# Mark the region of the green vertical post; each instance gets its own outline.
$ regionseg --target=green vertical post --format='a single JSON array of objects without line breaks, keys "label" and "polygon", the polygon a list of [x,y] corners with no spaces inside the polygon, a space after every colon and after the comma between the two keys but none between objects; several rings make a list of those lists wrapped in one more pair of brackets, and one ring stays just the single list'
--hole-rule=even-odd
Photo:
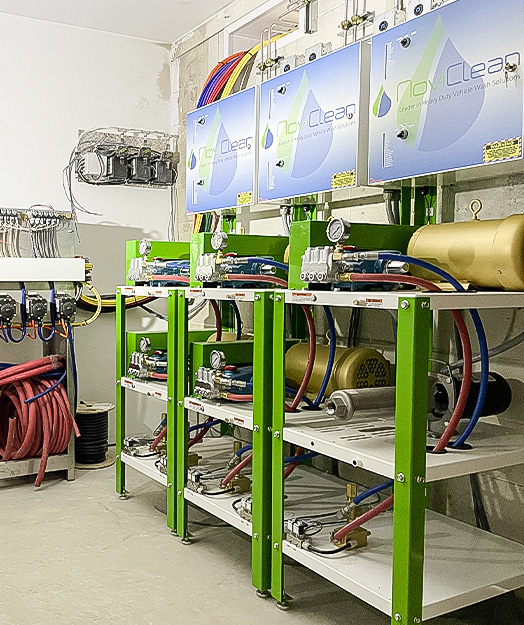
[{"label": "green vertical post", "polygon": [[273,403],[272,472],[273,481],[272,496],[272,520],[271,579],[271,595],[280,603],[285,602],[283,552],[282,548],[283,538],[284,508],[284,443],[283,439],[285,390],[285,307],[284,296],[276,293],[274,303],[273,332]]},{"label": "green vertical post", "polygon": [[259,592],[265,594],[271,589],[271,525],[272,521],[271,506],[272,474],[271,456],[272,438],[271,432],[272,420],[273,352],[272,342],[273,336],[273,293],[266,292],[255,293],[254,313],[253,380],[253,467],[252,488],[253,506],[252,529],[252,582]]},{"label": "green vertical post", "polygon": [[177,349],[176,326],[176,290],[170,290],[168,294],[168,324],[167,347],[167,369],[168,373],[167,388],[168,395],[167,414],[167,433],[166,442],[167,464],[167,523],[169,528],[174,532],[176,528],[177,500],[176,491],[177,464],[176,463],[176,396],[176,353]]},{"label": "green vertical post", "polygon": [[393,559],[392,624],[403,623],[421,623],[422,617],[424,558],[425,513],[427,496],[425,481],[426,467],[426,431],[428,402],[427,397],[431,315],[429,299],[407,297],[399,300],[398,319],[396,385],[395,467]]},{"label": "green vertical post", "polygon": [[116,395],[116,491],[121,495],[125,495],[125,466],[121,459],[122,448],[125,435],[125,390],[121,383],[121,378],[126,375],[127,367],[126,340],[126,317],[125,296],[122,296],[121,289],[117,289],[116,298],[116,386],[117,390]]},{"label": "green vertical post", "polygon": [[188,368],[189,354],[187,301],[184,290],[177,290],[175,299],[176,313],[176,320],[173,325],[177,338],[175,342],[175,383],[176,389],[174,397],[174,401],[176,408],[176,425],[174,430],[176,438],[176,478],[175,482],[177,503],[177,513],[176,530],[178,535],[185,541],[188,537],[188,508],[184,496],[184,490],[187,481],[188,459],[188,415],[184,405],[184,400],[188,392]]}]

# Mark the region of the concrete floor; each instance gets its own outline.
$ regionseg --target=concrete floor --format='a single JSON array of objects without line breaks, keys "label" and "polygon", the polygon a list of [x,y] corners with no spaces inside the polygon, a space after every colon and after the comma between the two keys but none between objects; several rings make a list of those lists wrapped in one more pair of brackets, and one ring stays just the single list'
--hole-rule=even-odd
[{"label": "concrete floor", "polygon": [[[0,621],[1,625],[156,625],[203,623],[210,625],[388,625],[390,619],[300,566],[286,566],[286,588],[295,599],[293,610],[280,612],[273,601],[257,599],[250,582],[250,546],[247,538],[233,529],[190,526],[195,539],[191,546],[185,546],[167,530],[165,516],[154,508],[165,508],[165,492],[163,487],[129,470],[128,488],[133,492],[129,501],[121,501],[114,491],[114,467],[95,471],[77,472],[77,481],[70,483],[50,475],[38,491],[28,479],[9,480],[0,485],[0,525],[2,529],[0,556]],[[449,616],[431,621],[431,625],[523,625],[524,611],[511,595]],[[192,521],[218,522],[195,509],[190,509]]]}]

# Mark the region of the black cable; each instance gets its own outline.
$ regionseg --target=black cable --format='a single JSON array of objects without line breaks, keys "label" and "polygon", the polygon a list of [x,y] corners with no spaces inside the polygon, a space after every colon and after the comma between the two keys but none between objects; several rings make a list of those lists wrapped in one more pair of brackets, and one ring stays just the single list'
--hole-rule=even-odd
[{"label": "black cable", "polygon": [[202,494],[206,496],[216,496],[220,495],[234,492],[235,489],[234,488],[226,490],[213,492],[203,492]]},{"label": "black cable", "polygon": [[479,481],[478,474],[470,474],[470,483],[472,494],[473,504],[475,517],[477,528],[481,529],[488,532],[492,532],[490,526],[483,500]]},{"label": "black cable", "polygon": [[342,547],[335,549],[331,550],[327,550],[319,549],[310,545],[307,548],[307,550],[320,555],[332,555],[340,553],[352,547],[351,543],[348,543],[348,544]]},{"label": "black cable", "polygon": [[355,347],[357,344],[360,324],[361,318],[361,309],[353,308],[351,314],[348,335],[347,347],[350,348]]}]

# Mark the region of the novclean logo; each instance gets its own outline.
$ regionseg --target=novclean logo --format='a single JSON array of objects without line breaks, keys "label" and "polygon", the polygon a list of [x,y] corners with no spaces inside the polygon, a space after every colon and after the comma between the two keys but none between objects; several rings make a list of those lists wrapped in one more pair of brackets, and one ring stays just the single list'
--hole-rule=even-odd
[{"label": "novclean logo", "polygon": [[270,129],[268,124],[262,136],[262,138],[261,145],[263,149],[269,149],[273,144],[274,140],[274,136]]},{"label": "novclean logo", "polygon": [[197,164],[197,160],[195,154],[193,150],[191,150],[191,153],[188,159],[188,168],[191,170],[195,169],[195,168]]},{"label": "novclean logo", "polygon": [[385,116],[391,110],[392,104],[391,100],[385,91],[384,86],[382,86],[373,107],[373,113],[375,117],[380,118]]}]

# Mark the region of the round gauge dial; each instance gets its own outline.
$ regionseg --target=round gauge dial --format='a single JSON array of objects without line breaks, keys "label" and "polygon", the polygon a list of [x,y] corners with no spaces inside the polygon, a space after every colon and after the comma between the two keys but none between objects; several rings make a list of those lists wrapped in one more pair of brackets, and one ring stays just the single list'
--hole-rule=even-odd
[{"label": "round gauge dial", "polygon": [[213,249],[217,251],[222,250],[226,248],[228,243],[228,235],[224,232],[220,231],[214,233],[211,239],[211,245]]},{"label": "round gauge dial", "polygon": [[147,337],[141,337],[139,344],[139,346],[140,352],[144,353],[148,353],[151,349],[151,342],[149,338]]},{"label": "round gauge dial", "polygon": [[213,350],[210,355],[210,362],[213,369],[219,369],[224,367],[226,363],[226,358],[224,352],[217,350]]},{"label": "round gauge dial", "polygon": [[327,228],[327,238],[333,243],[339,243],[348,239],[350,235],[351,228],[351,224],[345,220],[340,218],[336,218],[329,221]]},{"label": "round gauge dial", "polygon": [[139,254],[142,256],[146,256],[150,254],[151,250],[151,243],[150,241],[146,239],[142,239],[139,243]]}]

